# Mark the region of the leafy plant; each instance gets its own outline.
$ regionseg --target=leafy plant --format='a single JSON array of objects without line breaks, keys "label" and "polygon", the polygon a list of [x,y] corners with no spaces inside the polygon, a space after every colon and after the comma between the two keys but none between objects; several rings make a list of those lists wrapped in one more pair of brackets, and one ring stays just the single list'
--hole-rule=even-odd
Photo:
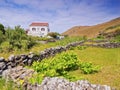
[{"label": "leafy plant", "polygon": [[[52,77],[57,76],[61,76],[66,78],[70,80],[76,80],[76,77],[72,76],[67,72],[72,71],[79,69],[81,70],[86,74],[90,74],[98,71],[96,66],[95,68],[91,63],[82,63],[78,60],[77,55],[73,53],[68,53],[64,52],[60,54],[53,58],[47,59],[42,60],[44,61],[38,62],[38,61],[33,63],[32,66],[32,68],[36,71],[41,75],[42,73],[43,77],[41,77],[42,80],[44,76],[48,76]],[[31,79],[31,82],[35,82],[36,80]],[[38,74],[36,77],[39,78],[40,78]]]},{"label": "leafy plant", "polygon": [[91,74],[99,71],[100,69],[100,67],[98,66],[93,66],[93,64],[89,62],[82,62],[78,65],[80,65],[80,68],[84,74]]}]

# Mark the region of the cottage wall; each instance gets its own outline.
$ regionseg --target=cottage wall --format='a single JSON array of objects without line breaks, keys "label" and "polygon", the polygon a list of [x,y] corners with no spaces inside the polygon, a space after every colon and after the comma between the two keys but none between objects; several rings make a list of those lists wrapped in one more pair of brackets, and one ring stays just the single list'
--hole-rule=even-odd
[{"label": "cottage wall", "polygon": [[49,27],[45,26],[30,26],[29,29],[28,35],[37,36],[43,37],[47,35],[49,31]]}]

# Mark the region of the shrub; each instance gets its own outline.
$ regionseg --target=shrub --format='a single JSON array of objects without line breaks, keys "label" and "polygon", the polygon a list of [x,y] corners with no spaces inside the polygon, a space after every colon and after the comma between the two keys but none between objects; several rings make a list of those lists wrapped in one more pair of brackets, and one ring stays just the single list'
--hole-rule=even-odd
[{"label": "shrub", "polygon": [[12,47],[8,41],[4,41],[6,42],[3,42],[0,46],[2,52],[10,52],[12,49]]},{"label": "shrub", "polygon": [[59,36],[60,34],[56,32],[51,32],[47,34],[49,35],[47,36],[50,36],[54,38],[56,38],[58,34]]},{"label": "shrub", "polygon": [[84,74],[91,74],[99,71],[100,69],[100,67],[98,66],[93,66],[93,64],[88,62],[83,62],[79,64],[80,66],[79,65],[80,68]]},{"label": "shrub", "polygon": [[1,23],[0,25],[0,32],[1,30],[3,34],[5,34],[5,30],[3,25]]},{"label": "shrub", "polygon": [[[70,80],[76,80],[76,79],[73,75],[69,75],[69,73],[67,72],[79,69],[83,71],[83,73],[88,74],[94,73],[98,71],[98,67],[96,66],[94,66],[90,63],[81,63],[78,59],[76,54],[72,53],[68,53],[64,52],[53,58],[48,59],[44,59],[44,60],[40,62],[36,61],[38,62],[33,62],[32,67],[35,71],[36,71],[41,75],[43,75],[43,77],[36,76],[36,79],[40,80],[40,82],[42,78],[43,79],[44,76],[48,76],[52,77],[57,76],[61,76],[66,78]],[[34,79],[32,77],[31,82],[35,82],[35,81],[38,82],[36,80],[32,80]],[[39,78],[41,78],[41,79],[37,79]]]},{"label": "shrub", "polygon": [[0,33],[0,45],[4,40],[5,42],[5,34],[4,36],[1,30]]}]

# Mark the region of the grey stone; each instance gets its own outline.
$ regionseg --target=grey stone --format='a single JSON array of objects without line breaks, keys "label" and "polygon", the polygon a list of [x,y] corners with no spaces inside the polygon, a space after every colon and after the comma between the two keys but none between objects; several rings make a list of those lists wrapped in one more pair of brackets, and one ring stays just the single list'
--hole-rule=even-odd
[{"label": "grey stone", "polygon": [[4,62],[5,59],[2,57],[0,57],[0,62]]},{"label": "grey stone", "polygon": [[31,66],[33,61],[34,60],[30,59],[27,61],[29,66]]},{"label": "grey stone", "polygon": [[5,70],[6,69],[6,65],[5,62],[0,62],[0,70]]},{"label": "grey stone", "polygon": [[9,61],[13,62],[15,60],[15,56],[14,55],[10,55],[8,58]]}]

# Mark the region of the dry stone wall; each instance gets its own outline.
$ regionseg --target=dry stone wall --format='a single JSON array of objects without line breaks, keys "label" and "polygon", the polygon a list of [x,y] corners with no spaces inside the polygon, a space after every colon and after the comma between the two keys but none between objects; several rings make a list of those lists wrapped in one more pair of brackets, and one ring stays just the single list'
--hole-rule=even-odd
[{"label": "dry stone wall", "polygon": [[[105,42],[102,44],[97,43],[99,44],[84,44],[85,41],[79,41],[81,42],[77,42],[69,43],[69,44],[65,46],[61,46],[49,48],[44,50],[45,51],[41,51],[39,54],[35,54],[31,52],[28,54],[24,54],[13,56],[15,55],[10,55],[6,61],[3,57],[0,57],[0,76],[4,70],[9,69],[15,67],[19,65],[26,66],[24,65],[29,65],[29,66],[35,61],[40,61],[44,59],[44,58],[48,58],[48,57],[56,55],[58,53],[60,53],[69,49],[71,48],[69,47],[74,47],[79,45],[82,46],[89,46],[98,47],[111,48],[115,48],[120,47],[120,43],[115,43]],[[96,42],[98,42],[97,40]],[[101,42],[100,40],[99,42]]]},{"label": "dry stone wall", "polygon": [[[30,65],[35,61],[40,61],[51,56],[53,56],[58,53],[65,51],[71,48],[72,47],[78,46],[78,45],[82,46],[83,45],[99,47],[110,48],[115,48],[120,47],[120,43],[115,43],[105,42],[102,44],[84,44],[84,41],[80,41],[80,42],[69,43],[69,44],[65,46],[61,46],[49,48],[42,51],[38,54],[31,53],[27,54],[23,54],[14,56],[15,55],[10,55],[6,61],[3,57],[0,57],[0,75],[5,78],[10,78],[15,82],[19,79],[25,79],[27,75],[28,76],[31,77],[33,73],[36,73],[32,70],[25,69],[24,67],[21,66]],[[103,85],[105,86],[99,85],[95,85],[91,84],[87,81],[81,80],[83,81],[71,82],[67,81],[67,80],[55,77],[53,78],[46,77],[43,81],[41,85],[37,84],[33,85],[28,83],[25,83],[24,86],[25,90],[112,90],[109,86]],[[20,67],[17,67],[18,66]]]},{"label": "dry stone wall", "polygon": [[120,47],[120,43],[116,43],[106,42],[105,43],[101,43],[100,45],[100,43],[92,44],[84,44],[82,45],[89,46],[96,47],[109,48],[116,48]]},{"label": "dry stone wall", "polygon": [[[27,69],[21,66],[19,66],[9,69],[3,71],[2,75],[4,78],[9,80],[10,79],[15,82],[17,86],[23,85],[22,86],[22,90],[115,90],[113,89],[109,86],[106,85],[92,84],[86,80],[79,80],[75,82],[71,82],[63,78],[55,77],[49,78],[51,77],[45,77],[41,84],[36,84],[38,83],[33,84],[29,83],[28,80],[31,76],[32,77],[33,74],[36,73],[35,71],[31,69]],[[23,81],[22,84],[20,83],[21,79]]]},{"label": "dry stone wall", "polygon": [[77,42],[71,43],[65,46],[60,46],[56,47],[52,48],[54,47],[46,49],[45,50],[40,52],[39,54],[35,54],[31,52],[27,55],[25,54],[14,56],[15,55],[10,55],[6,61],[3,57],[0,57],[0,76],[4,70],[9,69],[15,67],[19,65],[26,66],[24,65],[29,65],[29,66],[35,61],[40,61],[45,58],[49,58],[48,57],[56,55],[58,53],[60,53],[67,50],[71,47],[73,47],[83,44],[84,41],[79,41],[81,42]]}]

